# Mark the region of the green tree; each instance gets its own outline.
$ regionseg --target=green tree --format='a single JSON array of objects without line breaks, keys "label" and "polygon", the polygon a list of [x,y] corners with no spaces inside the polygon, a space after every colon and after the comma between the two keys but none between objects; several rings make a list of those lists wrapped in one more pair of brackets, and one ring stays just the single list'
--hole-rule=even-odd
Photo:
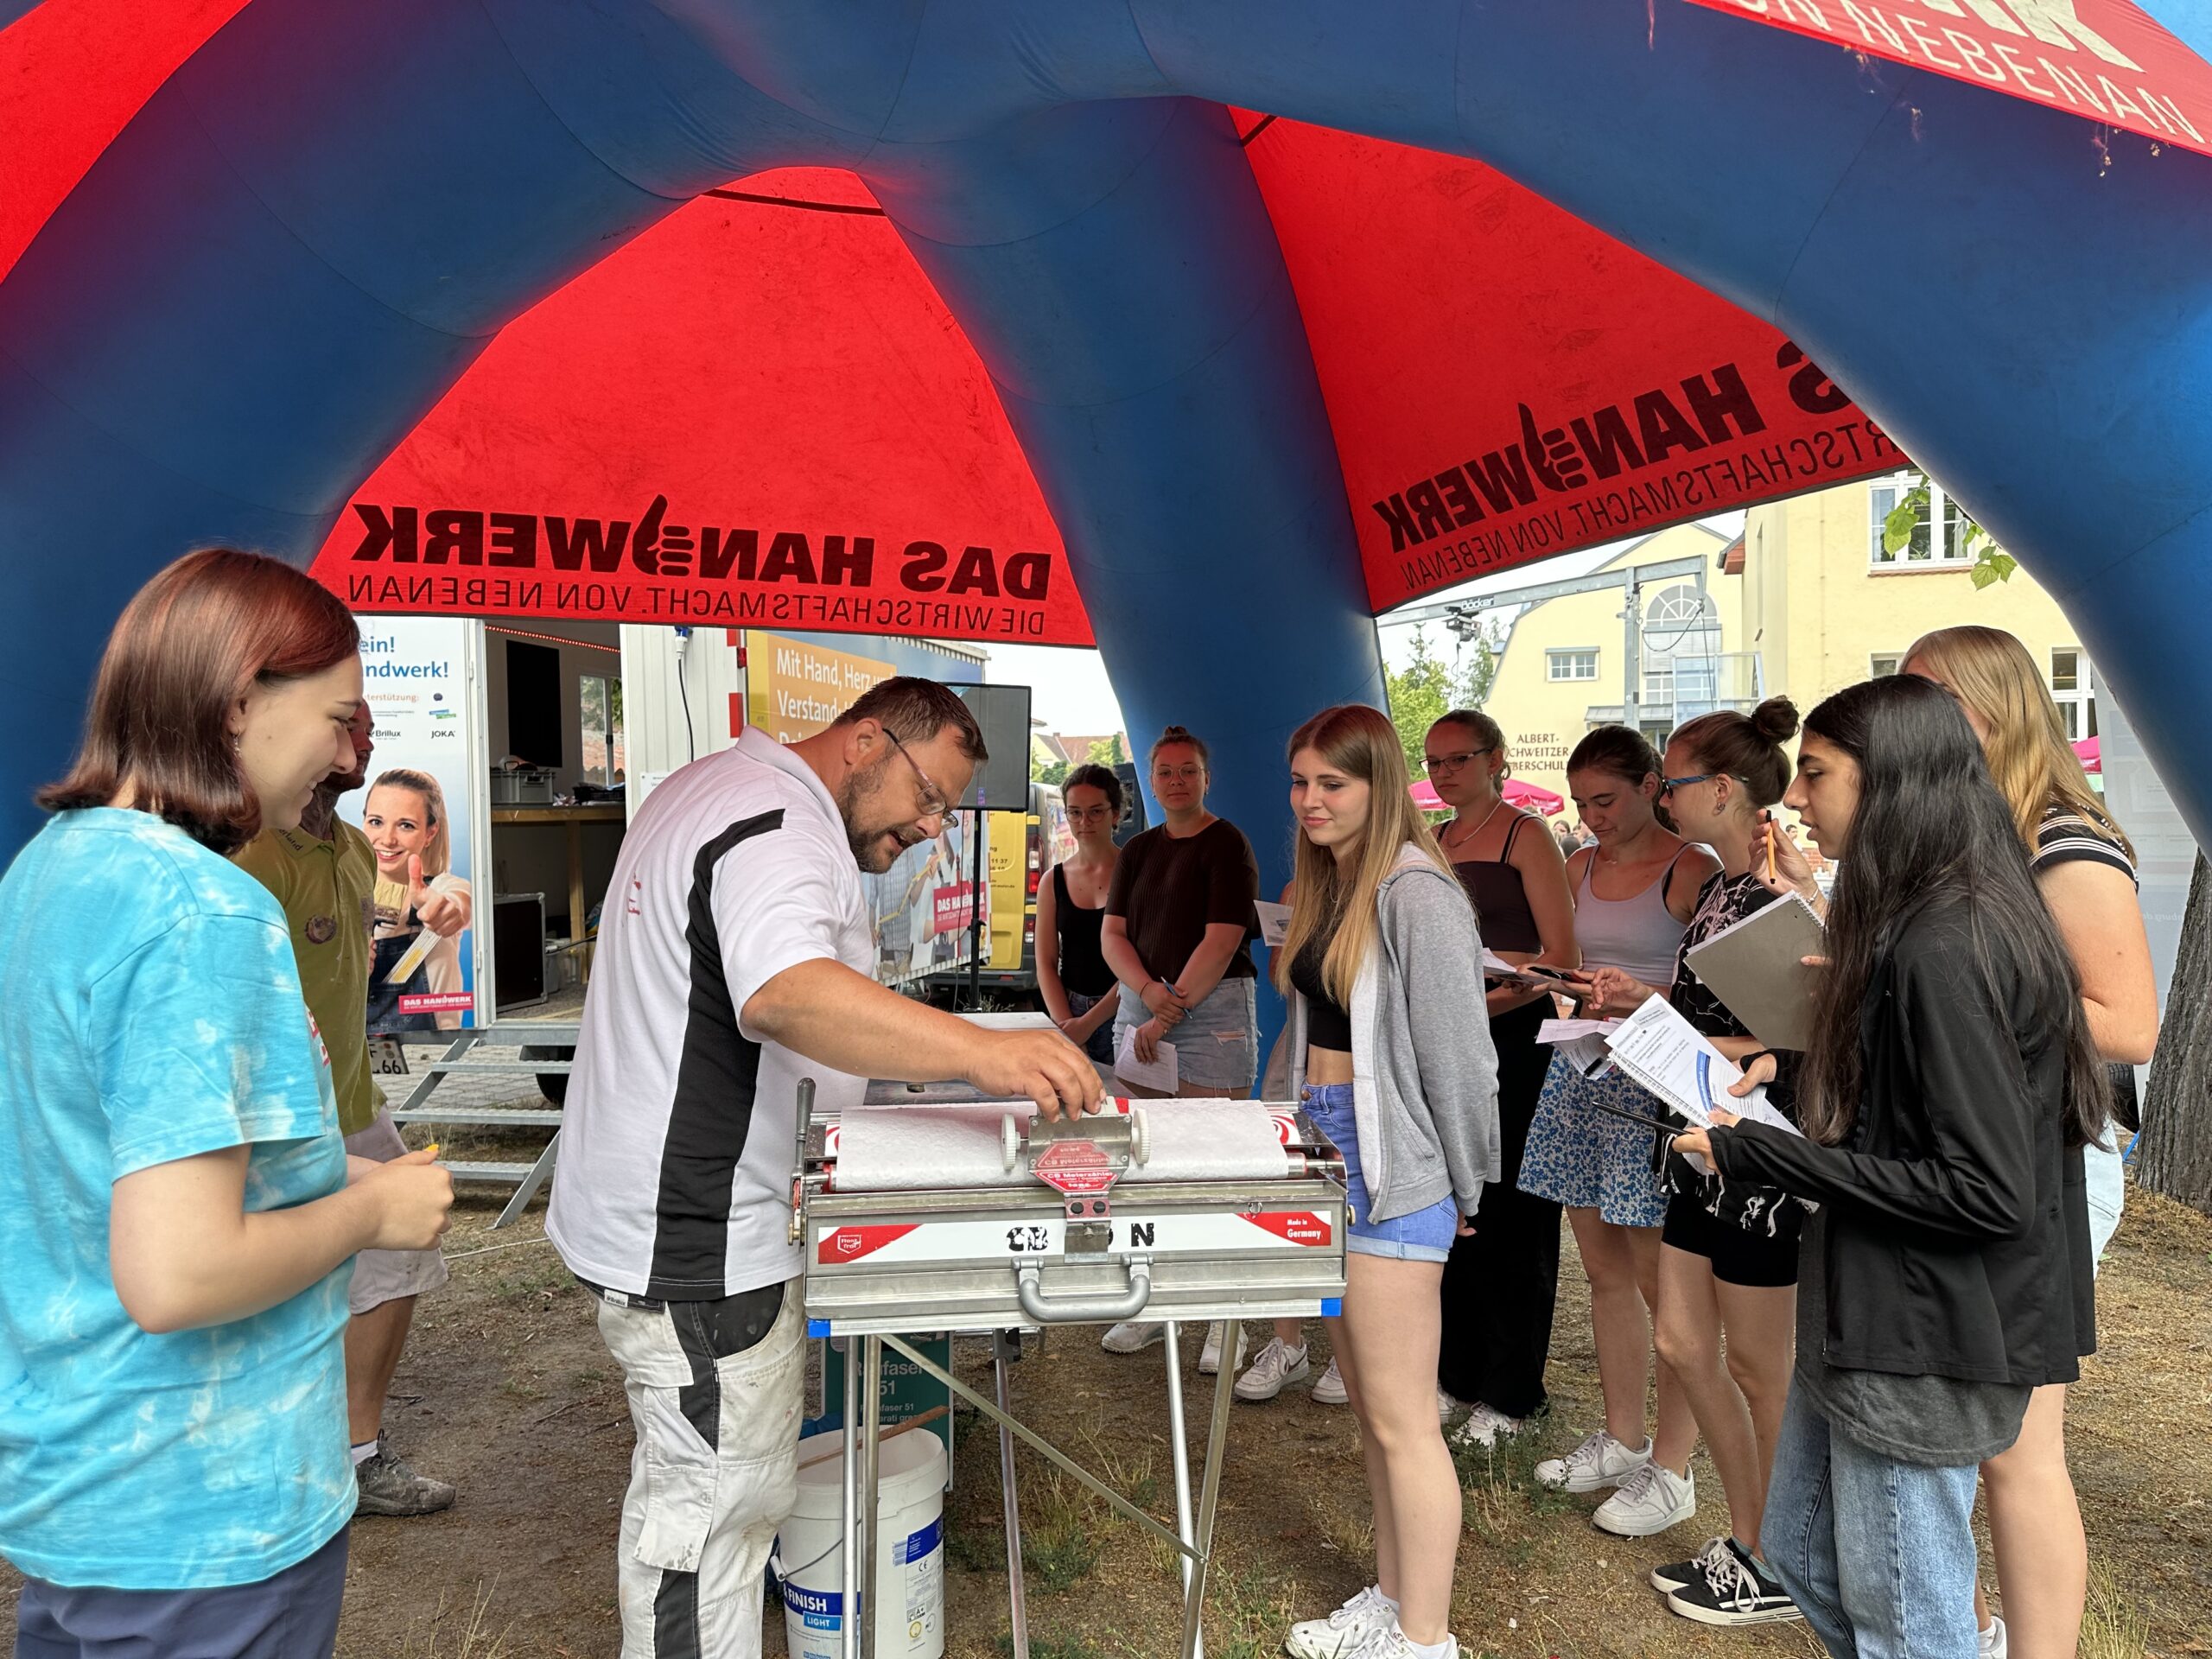
[{"label": "green tree", "polygon": [[1416,777],[1421,774],[1426,733],[1437,719],[1455,705],[1460,683],[1452,664],[1433,653],[1422,626],[1414,628],[1408,662],[1403,671],[1394,671],[1385,663],[1385,688],[1389,715],[1400,737],[1409,768]]},{"label": "green tree", "polygon": [[1119,733],[1109,738],[1093,741],[1087,758],[1088,763],[1110,767],[1127,763],[1129,758]]},{"label": "green tree", "polygon": [[1426,733],[1437,718],[1455,707],[1481,708],[1494,684],[1499,661],[1491,632],[1478,624],[1465,639],[1459,661],[1447,661],[1433,652],[1421,626],[1414,630],[1409,662],[1402,672],[1384,665],[1389,709],[1414,776],[1421,776]]},{"label": "green tree", "polygon": [[1064,760],[1056,760],[1035,767],[1034,780],[1045,785],[1058,787],[1064,785],[1067,775],[1071,769],[1069,763]]},{"label": "green tree", "polygon": [[[1904,495],[1884,520],[1883,545],[1885,553],[1894,555],[1910,545],[1918,530],[1927,525],[1931,535],[1938,533],[1928,522],[1931,514],[1931,496],[1927,475],[1920,474],[1918,483]],[[1980,549],[1969,574],[1974,588],[1980,591],[1999,581],[2008,581],[2018,566],[2016,559],[2003,551],[1984,528],[1961,510],[1961,551],[1972,553]]]}]

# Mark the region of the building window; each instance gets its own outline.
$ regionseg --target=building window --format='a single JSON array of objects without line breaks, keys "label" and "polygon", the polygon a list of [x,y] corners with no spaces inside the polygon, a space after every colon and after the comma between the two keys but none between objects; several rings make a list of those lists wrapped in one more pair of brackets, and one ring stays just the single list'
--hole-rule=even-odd
[{"label": "building window", "polygon": [[[1974,557],[1965,550],[1966,514],[1936,484],[1916,473],[1903,473],[1875,481],[1870,486],[1870,558],[1872,569],[1882,570],[1970,567]],[[1910,538],[1893,553],[1885,548],[1886,522],[1913,491],[1925,487],[1926,501],[1917,506]]]},{"label": "building window", "polygon": [[1880,677],[1894,676],[1900,671],[1901,659],[1897,653],[1876,653],[1870,656],[1870,677]]},{"label": "building window", "polygon": [[2055,647],[2050,652],[2051,690],[2069,741],[2076,741],[2098,736],[2090,664],[2078,647]]},{"label": "building window", "polygon": [[1547,652],[1548,680],[1554,682],[1573,681],[1595,681],[1598,677],[1598,650],[1594,648],[1582,649],[1553,649]]},{"label": "building window", "polygon": [[625,779],[626,759],[623,718],[621,683],[619,677],[584,675],[579,677],[581,745],[581,780],[607,787]]}]

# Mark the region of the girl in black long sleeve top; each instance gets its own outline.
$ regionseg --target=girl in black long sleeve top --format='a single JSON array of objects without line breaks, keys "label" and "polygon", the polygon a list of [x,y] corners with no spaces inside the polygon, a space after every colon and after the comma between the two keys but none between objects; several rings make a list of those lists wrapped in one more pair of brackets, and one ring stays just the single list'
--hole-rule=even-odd
[{"label": "girl in black long sleeve top", "polygon": [[1970,728],[1948,691],[1923,681],[1892,677],[1839,692],[1810,715],[1788,803],[1841,869],[1828,919],[1831,965],[1799,1092],[1804,1138],[1717,1116],[1714,1130],[1681,1136],[1677,1149],[1707,1154],[1723,1176],[1771,1182],[1820,1206],[1803,1232],[1796,1368],[1764,1521],[1765,1550],[1808,1620],[1834,1654],[1972,1659],[1974,1465],[2012,1441],[2035,1385],[2073,1379],[2094,1342],[2084,1210],[2065,1196],[2081,1179],[2081,1147],[2101,1129],[2107,1098],[2072,966]]}]

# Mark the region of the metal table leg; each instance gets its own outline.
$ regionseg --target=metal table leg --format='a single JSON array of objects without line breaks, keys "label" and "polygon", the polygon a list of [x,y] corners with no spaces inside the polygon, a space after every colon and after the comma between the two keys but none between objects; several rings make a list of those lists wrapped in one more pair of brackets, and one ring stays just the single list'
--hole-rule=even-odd
[{"label": "metal table leg", "polygon": [[[1179,1350],[1179,1322],[1169,1319],[1164,1325],[1170,1437],[1177,1529],[1185,1544],[1197,1548],[1193,1533],[1190,1472]],[[1195,1559],[1186,1554],[1179,1562],[1185,1594],[1189,1595]],[[1202,1654],[1194,1654],[1192,1659],[1202,1659]]]},{"label": "metal table leg", "polygon": [[[1020,1526],[1016,1480],[1014,1434],[1002,1422],[999,1431],[1010,1607],[1012,1659],[1029,1659]],[[993,1345],[996,1397],[1001,1413],[1011,1414],[1009,1364],[1012,1358],[1018,1357],[1021,1338],[1018,1330],[994,1332]]]},{"label": "metal table leg", "polygon": [[862,1415],[860,1594],[860,1659],[875,1659],[877,1618],[874,1605],[880,1568],[876,1560],[881,1440],[881,1338],[872,1336],[863,1338],[864,1395]]},{"label": "metal table leg", "polygon": [[859,1599],[856,1523],[861,1513],[858,1497],[859,1478],[860,1375],[853,1339],[847,1338],[843,1382],[842,1439],[841,1652],[843,1659],[860,1659],[855,1611]]},{"label": "metal table leg", "polygon": [[1201,1641],[1200,1625],[1206,1580],[1210,1567],[1234,1378],[1234,1364],[1224,1363],[1217,1380],[1198,1521],[1198,1554],[1191,1564],[1191,1578],[1185,1596],[1185,1626],[1182,1649],[1184,1659],[1198,1659]]}]

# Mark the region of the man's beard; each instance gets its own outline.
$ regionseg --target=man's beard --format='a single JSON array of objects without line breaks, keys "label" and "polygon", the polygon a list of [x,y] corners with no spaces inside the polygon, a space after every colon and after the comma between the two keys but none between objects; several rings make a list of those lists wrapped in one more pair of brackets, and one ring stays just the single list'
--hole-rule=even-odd
[{"label": "man's beard", "polygon": [[891,759],[887,753],[873,764],[850,775],[838,791],[836,802],[857,866],[864,872],[878,874],[889,868],[911,840],[901,833],[901,846],[896,851],[887,847],[886,837],[903,828],[899,820],[869,825],[865,816],[884,792],[886,770]]}]

